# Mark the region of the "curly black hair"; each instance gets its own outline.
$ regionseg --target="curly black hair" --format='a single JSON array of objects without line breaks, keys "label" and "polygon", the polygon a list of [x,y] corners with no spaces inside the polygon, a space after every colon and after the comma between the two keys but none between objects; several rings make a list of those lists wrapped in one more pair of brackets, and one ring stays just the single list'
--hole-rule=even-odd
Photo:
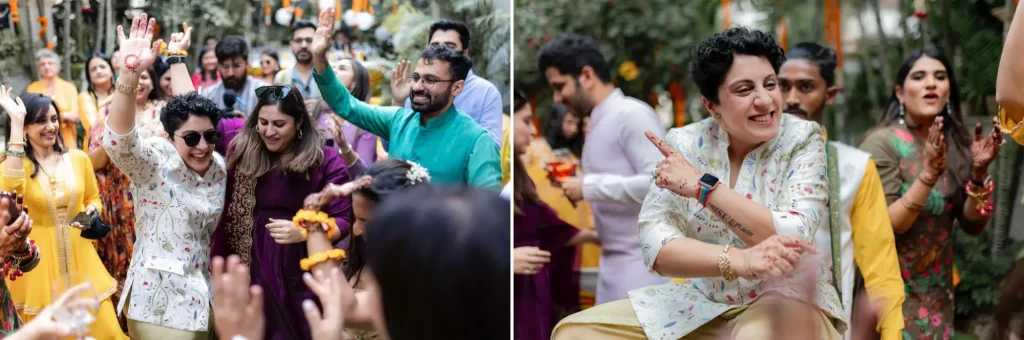
[{"label": "curly black hair", "polygon": [[239,57],[243,59],[248,59],[249,49],[247,43],[243,37],[239,35],[230,35],[219,41],[214,49],[218,62],[224,62]]},{"label": "curly black hair", "polygon": [[701,95],[715,104],[719,104],[718,90],[732,66],[735,55],[761,56],[767,59],[777,74],[786,57],[783,50],[776,42],[773,36],[758,30],[746,27],[735,27],[723,32],[717,33],[699,43],[693,51],[693,55],[689,67],[690,76],[699,88]]},{"label": "curly black hair", "polygon": [[606,83],[611,81],[608,65],[595,40],[587,36],[572,33],[559,36],[545,45],[537,54],[537,69],[542,75],[550,67],[556,68],[560,73],[574,77],[578,77],[585,66],[591,67],[599,79]]},{"label": "curly black hair", "polygon": [[425,60],[428,65],[439,60],[448,63],[450,76],[452,81],[465,80],[468,76],[469,72],[472,67],[472,62],[470,58],[464,54],[446,46],[440,45],[427,47],[420,55],[421,59]]},{"label": "curly black hair", "polygon": [[183,95],[174,96],[167,103],[161,111],[160,116],[160,120],[165,130],[173,141],[176,132],[191,116],[204,117],[209,118],[213,126],[217,126],[221,115],[221,111],[215,103],[211,100],[202,96],[197,92],[193,91]]},{"label": "curly black hair", "polygon": [[795,45],[787,52],[786,57],[788,60],[799,59],[805,59],[817,65],[819,69],[820,74],[825,81],[827,86],[833,86],[835,81],[835,71],[838,61],[837,55],[834,49],[811,42],[803,42]]}]

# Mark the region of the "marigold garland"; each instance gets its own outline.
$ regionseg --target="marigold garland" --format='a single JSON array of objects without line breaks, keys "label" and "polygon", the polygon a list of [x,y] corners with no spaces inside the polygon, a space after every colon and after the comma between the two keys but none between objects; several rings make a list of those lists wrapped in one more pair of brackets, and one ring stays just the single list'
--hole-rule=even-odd
[{"label": "marigold garland", "polygon": [[18,24],[16,23],[20,23],[19,11],[18,6],[18,1],[16,0],[10,0],[9,3],[11,15],[11,19],[13,23]]},{"label": "marigold garland", "polygon": [[300,266],[303,271],[308,271],[314,266],[322,263],[328,260],[328,259],[339,260],[346,258],[346,254],[344,250],[340,249],[333,249],[323,252],[317,253],[301,260],[300,261]]},{"label": "marigold garland", "polygon": [[292,221],[298,227],[303,229],[302,234],[303,238],[307,238],[307,229],[309,225],[317,224],[326,225],[328,228],[327,233],[329,238],[339,231],[335,220],[326,213],[321,211],[316,211],[303,209],[297,212]]},{"label": "marigold garland", "polygon": [[48,18],[46,17],[41,16],[36,18],[37,22],[39,22],[41,26],[39,32],[40,41],[41,40],[46,40],[46,34],[48,23]]}]

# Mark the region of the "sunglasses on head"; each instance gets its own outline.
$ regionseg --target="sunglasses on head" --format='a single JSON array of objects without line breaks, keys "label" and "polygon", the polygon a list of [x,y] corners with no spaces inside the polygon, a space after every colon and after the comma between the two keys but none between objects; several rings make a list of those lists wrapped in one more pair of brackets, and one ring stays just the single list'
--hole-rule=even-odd
[{"label": "sunglasses on head", "polygon": [[176,135],[179,137],[185,142],[186,146],[191,147],[196,147],[199,143],[201,139],[205,139],[206,143],[210,145],[214,145],[218,143],[221,136],[221,133],[215,130],[210,130],[203,133],[196,132],[192,131],[187,133],[183,135]]},{"label": "sunglasses on head", "polygon": [[256,89],[255,93],[258,97],[263,98],[270,96],[280,100],[287,96],[290,92],[291,88],[290,86],[274,85],[268,86],[263,86]]}]

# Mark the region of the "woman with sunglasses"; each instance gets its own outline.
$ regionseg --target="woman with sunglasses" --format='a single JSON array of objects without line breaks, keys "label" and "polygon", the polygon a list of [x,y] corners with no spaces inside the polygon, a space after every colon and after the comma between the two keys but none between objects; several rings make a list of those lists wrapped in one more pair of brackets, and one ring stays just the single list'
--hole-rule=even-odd
[{"label": "woman with sunglasses", "polygon": [[[310,118],[303,98],[296,87],[276,85],[256,88],[258,100],[243,128],[229,144],[227,155],[228,173],[225,213],[213,237],[213,256],[239,255],[244,263],[251,268],[251,282],[259,285],[268,293],[263,297],[268,315],[265,339],[305,339],[310,337],[309,327],[303,319],[302,301],[316,297],[303,283],[299,262],[308,256],[302,229],[293,224],[292,217],[303,208],[303,199],[331,184],[341,185],[351,180],[344,161],[336,149],[328,146]],[[348,230],[351,218],[349,198],[341,198],[322,208],[337,224],[339,232],[332,233],[331,243],[337,243]]]},{"label": "woman with sunglasses", "polygon": [[142,137],[143,126],[137,126],[137,93],[141,74],[157,60],[158,49],[152,38],[155,20],[144,14],[134,19],[127,39],[123,27],[117,27],[123,64],[106,121],[102,144],[114,165],[131,180],[131,190],[135,204],[135,245],[117,311],[127,313],[129,331],[133,339],[193,339],[210,337],[211,293],[209,278],[209,240],[221,215],[224,199],[226,172],[223,158],[213,151],[221,133],[216,128],[221,112],[214,103],[195,92],[180,52],[188,50],[190,29],[184,25],[184,33],[174,34],[166,49],[170,66],[172,91],[176,94],[160,112],[160,121],[166,136]]}]

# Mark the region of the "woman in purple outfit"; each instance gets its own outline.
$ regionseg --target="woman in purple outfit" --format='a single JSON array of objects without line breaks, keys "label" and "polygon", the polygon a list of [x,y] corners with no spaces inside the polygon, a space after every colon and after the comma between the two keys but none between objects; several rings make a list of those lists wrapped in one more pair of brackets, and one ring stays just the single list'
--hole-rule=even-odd
[{"label": "woman in purple outfit", "polygon": [[[236,138],[230,142],[227,154],[228,178],[224,214],[213,237],[212,256],[227,256],[235,253],[249,266],[251,283],[262,286],[266,317],[265,339],[307,339],[311,337],[307,322],[303,318],[302,301],[316,298],[303,282],[299,261],[307,256],[305,240],[300,230],[290,220],[302,207],[303,199],[330,184],[344,184],[351,178],[343,160],[336,149],[326,146],[320,132],[314,127],[299,91],[291,86],[266,86],[256,89],[258,103]],[[340,230],[331,241],[336,243],[349,231],[351,211],[349,198],[340,198],[325,206],[322,210],[335,219]]]},{"label": "woman in purple outfit", "polygon": [[591,229],[578,229],[560,219],[552,208],[541,201],[520,157],[527,150],[535,130],[532,123],[532,111],[523,94],[516,90],[514,100],[514,167],[513,199],[515,203],[514,234],[514,276],[515,339],[533,340],[550,339],[552,330],[560,318],[578,311],[579,279],[575,261],[577,245],[586,242],[598,243],[597,232]]}]

